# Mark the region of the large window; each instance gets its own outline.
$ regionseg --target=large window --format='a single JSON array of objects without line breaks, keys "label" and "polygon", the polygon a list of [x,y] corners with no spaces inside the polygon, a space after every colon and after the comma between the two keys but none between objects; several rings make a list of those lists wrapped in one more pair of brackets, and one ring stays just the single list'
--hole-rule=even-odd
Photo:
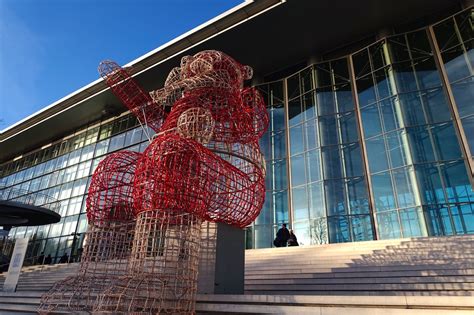
[{"label": "large window", "polygon": [[[12,228],[9,235],[14,238],[29,237],[30,243],[27,252],[29,256],[38,256],[42,251],[46,255],[50,254],[56,261],[65,252],[74,256],[81,245],[87,227],[85,202],[88,184],[94,169],[107,152],[123,149],[140,150],[145,148],[147,142],[135,118],[129,115],[125,115],[112,121],[80,130],[66,140],[54,143],[49,147],[30,154],[19,160],[1,165],[2,174],[8,174],[0,179],[2,191],[7,191],[11,188],[24,190],[25,194],[22,198],[27,198],[30,193],[41,193],[56,199],[55,208],[39,199],[35,200],[38,205],[57,209],[58,212],[62,217],[60,222],[48,226]],[[96,143],[100,136],[102,141]],[[143,145],[136,147],[137,143]],[[78,238],[73,241],[74,237]]]},{"label": "large window", "polygon": [[468,151],[471,157],[474,157],[474,108],[473,104],[474,96],[474,74],[473,70],[474,62],[473,37],[474,33],[473,26],[473,9],[469,9],[461,13],[438,24],[433,27],[437,44],[440,52],[443,65],[447,75],[455,102],[455,106],[461,120],[461,125],[468,143]]}]

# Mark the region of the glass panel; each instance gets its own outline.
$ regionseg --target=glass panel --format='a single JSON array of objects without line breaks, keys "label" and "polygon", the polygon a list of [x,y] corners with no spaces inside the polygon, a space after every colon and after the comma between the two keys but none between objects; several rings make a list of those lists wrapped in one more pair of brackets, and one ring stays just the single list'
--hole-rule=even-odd
[{"label": "glass panel", "polygon": [[310,91],[314,87],[313,84],[313,74],[312,76],[313,71],[311,67],[301,71],[300,76],[301,89],[303,93]]},{"label": "glass panel", "polygon": [[433,164],[427,164],[425,165],[416,165],[415,168],[416,176],[418,181],[418,185],[422,199],[423,204],[445,204],[445,198],[443,189],[438,168]]},{"label": "glass panel", "polygon": [[344,214],[348,212],[346,210],[346,206],[345,189],[344,180],[332,180],[324,182],[325,192],[325,198],[327,207],[327,211],[328,215]]},{"label": "glass panel", "polygon": [[392,130],[400,128],[401,126],[397,116],[395,98],[390,98],[379,103],[381,116],[383,121],[384,129],[385,132],[388,132]]},{"label": "glass panel", "polygon": [[270,112],[271,118],[271,127],[273,131],[282,130],[286,129],[285,128],[285,112],[283,106],[279,106],[281,107],[275,107],[271,108]]},{"label": "glass panel", "polygon": [[336,124],[336,117],[332,115],[328,116],[321,116],[319,120],[319,127],[321,138],[321,145],[324,146],[334,144],[338,144],[338,128]]},{"label": "glass panel", "polygon": [[471,71],[469,69],[469,59],[466,53],[464,45],[458,45],[447,50],[441,53],[445,68],[450,82],[455,82],[455,81],[469,77],[471,75]]},{"label": "glass panel", "polygon": [[360,176],[364,175],[364,171],[361,152],[360,145],[357,143],[347,145],[343,146],[342,150],[343,150],[344,161],[345,175],[347,177],[353,177]]},{"label": "glass panel", "polygon": [[311,121],[307,121],[304,125],[305,130],[305,148],[306,150],[310,150],[316,148],[318,145],[317,131],[316,122],[313,120],[309,120]]},{"label": "glass panel", "polygon": [[355,241],[366,241],[373,240],[373,235],[372,226],[370,218],[370,216],[366,215],[362,216],[358,215],[359,216],[352,216],[351,218],[352,234],[352,240]]},{"label": "glass panel", "polygon": [[325,115],[332,114],[336,112],[336,105],[334,97],[334,93],[332,87],[327,87],[325,88],[320,88],[316,89],[316,97],[318,109],[318,115]]},{"label": "glass panel", "polygon": [[287,153],[286,150],[286,139],[284,130],[282,131],[278,131],[274,133],[271,134],[271,138],[270,139],[272,146],[272,158],[277,159],[281,158],[285,158]]},{"label": "glass panel", "polygon": [[347,183],[347,187],[349,200],[350,214],[356,214],[369,213],[369,203],[368,198],[367,185],[363,176],[358,178],[350,179]]},{"label": "glass panel", "polygon": [[392,185],[391,177],[389,172],[380,173],[372,176],[372,186],[375,204],[375,208],[378,212],[382,211],[396,208],[393,188]]},{"label": "glass panel", "polygon": [[309,215],[308,208],[308,198],[305,185],[302,187],[292,189],[293,208],[294,214],[294,220],[308,219]]},{"label": "glass panel", "polygon": [[387,148],[389,154],[391,167],[393,168],[409,164],[410,160],[409,147],[407,141],[406,133],[405,129],[400,131],[397,131],[386,134],[386,138]]},{"label": "glass panel", "polygon": [[323,187],[322,182],[317,182],[319,183],[313,183],[309,185],[310,201],[310,218],[314,218],[323,217],[326,215],[324,206]]},{"label": "glass panel", "polygon": [[108,150],[108,152],[110,152],[123,148],[124,144],[125,137],[125,133],[122,133],[111,138],[110,143]]},{"label": "glass panel", "polygon": [[370,172],[373,173],[384,170],[388,169],[388,162],[383,137],[379,136],[366,140],[366,147],[369,164]]},{"label": "glass panel", "polygon": [[295,74],[287,79],[287,84],[288,98],[291,99],[300,95],[300,89],[299,74]]},{"label": "glass panel", "polygon": [[349,72],[347,58],[342,58],[340,59],[331,61],[331,67],[332,73],[334,77],[334,83],[336,84],[349,82]]},{"label": "glass panel", "polygon": [[314,92],[310,92],[306,94],[305,94],[302,99],[303,100],[303,104],[302,104],[305,115],[305,119],[311,119],[315,117],[316,116],[315,109],[315,96]]},{"label": "glass panel", "polygon": [[350,84],[343,84],[334,87],[335,91],[336,97],[337,112],[344,112],[352,110],[354,110],[354,103],[353,99],[352,90]]},{"label": "glass panel", "polygon": [[296,155],[298,156],[293,156],[291,159],[291,173],[292,185],[295,186],[301,185],[306,183],[305,168],[305,162],[304,155]]},{"label": "glass panel", "polygon": [[320,63],[315,66],[315,75],[316,87],[321,87],[328,86],[332,84],[331,72],[329,63]]},{"label": "glass panel", "polygon": [[408,135],[413,152],[412,156],[415,163],[427,162],[436,160],[431,142],[432,140],[430,136],[429,127],[414,127],[410,128],[407,128]]},{"label": "glass panel", "polygon": [[312,220],[310,222],[311,244],[324,244],[328,243],[327,225],[326,218],[322,218],[318,219]]},{"label": "glass panel", "polygon": [[417,189],[415,179],[414,172],[413,168],[402,168],[393,171],[394,184],[395,183],[397,194],[398,207],[402,208],[407,207],[413,206],[419,204]]},{"label": "glass panel", "polygon": [[416,89],[426,89],[441,86],[440,76],[435,63],[432,57],[427,58],[417,61],[414,65],[415,70],[417,78],[418,88]]},{"label": "glass panel", "polygon": [[404,37],[407,35],[401,35],[397,36],[389,37],[388,41],[388,45],[391,57],[394,62],[404,61],[410,59],[409,50],[407,46],[406,38]]},{"label": "glass panel", "polygon": [[305,156],[306,158],[306,164],[308,172],[308,182],[312,182],[321,180],[320,150],[313,150],[308,152],[307,152]]},{"label": "glass panel", "polygon": [[431,130],[433,135],[433,140],[437,149],[439,161],[440,160],[462,159],[462,155],[456,132],[452,123],[446,123],[438,125],[432,126]]},{"label": "glass panel", "polygon": [[303,121],[304,119],[304,114],[302,111],[301,106],[301,102],[299,98],[294,99],[288,102],[289,109],[288,107],[289,115],[289,126],[293,126]]},{"label": "glass panel", "polygon": [[358,93],[359,105],[362,107],[369,104],[374,103],[376,100],[374,85],[374,83],[371,75],[367,75],[369,76],[366,76],[356,80],[357,89]]},{"label": "glass panel", "polygon": [[474,106],[472,106],[472,101],[474,98],[474,77],[467,78],[469,79],[459,81],[455,83],[451,84],[452,90],[460,117],[465,117],[465,116],[474,114]]},{"label": "glass panel", "polygon": [[377,89],[378,97],[379,99],[383,99],[388,97],[394,94],[397,91],[393,91],[394,87],[390,82],[390,78],[389,80],[391,69],[391,67],[388,67],[374,72],[374,78]]},{"label": "glass panel", "polygon": [[401,237],[401,231],[397,211],[386,212],[378,213],[377,216],[378,234],[380,239],[395,239]]},{"label": "glass panel", "polygon": [[303,125],[299,125],[294,127],[290,128],[290,143],[291,155],[297,154],[301,152],[303,152],[304,148],[303,129]]},{"label": "glass panel", "polygon": [[363,49],[363,50],[357,53],[352,56],[353,61],[353,65],[356,77],[360,77],[364,75],[369,73],[371,70],[369,58],[367,49]]},{"label": "glass panel", "polygon": [[446,186],[446,191],[448,202],[474,202],[474,193],[467,174],[467,170],[465,165],[463,161],[448,163],[441,165],[442,174],[445,186]]},{"label": "glass panel", "polygon": [[272,196],[273,200],[272,200],[275,213],[275,223],[279,224],[284,223],[289,221],[288,216],[288,194],[286,190],[284,191],[280,191],[272,192]]},{"label": "glass panel", "polygon": [[427,206],[429,207],[424,207],[425,217],[428,232],[430,236],[434,236],[451,235],[453,234],[453,230],[448,209],[448,208],[441,206]]},{"label": "glass panel", "polygon": [[342,152],[340,151],[338,146],[330,146],[328,147],[323,147],[322,150],[323,170],[325,179],[338,178],[343,177],[342,162]]},{"label": "glass panel", "polygon": [[[277,190],[286,189],[287,187],[287,175],[286,164],[286,160],[275,160],[271,161],[273,177],[273,189]],[[268,186],[267,189],[269,188]]]},{"label": "glass panel", "polygon": [[368,106],[361,109],[361,114],[362,122],[364,133],[365,138],[369,138],[382,133],[382,128],[380,120],[379,108],[376,103],[372,105]]},{"label": "glass panel", "polygon": [[350,236],[348,217],[344,216],[339,216],[337,217],[328,217],[329,239],[331,243],[338,243],[347,242],[351,241]]},{"label": "glass panel", "polygon": [[359,139],[358,134],[357,123],[355,115],[356,114],[352,111],[346,113],[342,115],[338,115],[339,125],[341,135],[341,139],[342,143],[346,143],[353,142],[357,141]]}]

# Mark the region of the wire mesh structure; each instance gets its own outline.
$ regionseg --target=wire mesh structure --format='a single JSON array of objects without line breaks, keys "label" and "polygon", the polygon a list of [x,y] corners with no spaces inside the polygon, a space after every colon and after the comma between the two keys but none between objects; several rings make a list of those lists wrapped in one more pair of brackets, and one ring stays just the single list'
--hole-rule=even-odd
[{"label": "wire mesh structure", "polygon": [[55,312],[92,311],[99,294],[112,285],[122,276],[127,273],[128,263],[131,251],[135,225],[132,196],[134,175],[137,162],[141,156],[140,152],[122,151],[110,155],[100,162],[92,178],[86,202],[89,225],[85,240],[84,249],[78,274],[59,282],[47,293],[42,296],[39,313],[44,314]]},{"label": "wire mesh structure", "polygon": [[265,175],[264,161],[257,142],[268,126],[268,117],[262,97],[254,88],[243,88],[243,81],[250,78],[252,74],[251,68],[240,64],[225,54],[215,51],[206,51],[182,58],[181,67],[173,69],[166,80],[164,88],[150,93],[159,109],[173,104],[170,113],[160,129],[157,136],[145,151],[137,166],[134,183],[133,199],[137,222],[128,275],[100,295],[96,312],[129,313],[162,313],[185,314],[194,313],[200,241],[201,225],[204,220],[231,224],[240,227],[245,227],[257,217],[263,205],[265,193],[264,181]]},{"label": "wire mesh structure", "polygon": [[99,313],[105,312],[115,314],[190,314],[194,313],[196,294],[201,228],[202,219],[193,214],[173,211],[148,211],[138,214],[132,253],[129,266],[129,274],[118,282],[100,294],[98,306],[95,311]]},{"label": "wire mesh structure", "polygon": [[[265,165],[258,142],[268,126],[269,118],[262,98],[256,89],[243,87],[244,80],[252,78],[252,69],[239,63],[224,53],[210,50],[182,58],[180,67],[174,68],[167,77],[164,87],[147,95],[135,82],[128,71],[109,61],[101,62],[99,72],[111,89],[139,120],[158,132],[142,155],[129,152],[120,152],[107,157],[94,172],[87,202],[89,222],[91,226],[85,260],[81,265],[81,274],[58,285],[43,299],[42,310],[57,309],[67,305],[70,310],[91,310],[95,313],[130,314],[193,314],[195,309],[202,226],[205,221],[226,223],[242,228],[251,223],[260,213],[265,197]],[[76,288],[72,295],[82,298],[67,299],[71,294],[64,294],[66,285]],[[213,247],[208,244],[207,259],[214,260]],[[165,121],[164,108],[173,105]],[[135,228],[129,228],[135,217]],[[97,280],[107,278],[98,285]]]},{"label": "wire mesh structure", "polygon": [[133,78],[130,73],[130,69],[121,68],[118,64],[109,60],[101,62],[98,68],[99,73],[111,90],[134,115],[139,119],[140,123],[148,126],[155,131],[159,130],[165,116],[164,109],[152,100],[149,94],[142,89]]}]

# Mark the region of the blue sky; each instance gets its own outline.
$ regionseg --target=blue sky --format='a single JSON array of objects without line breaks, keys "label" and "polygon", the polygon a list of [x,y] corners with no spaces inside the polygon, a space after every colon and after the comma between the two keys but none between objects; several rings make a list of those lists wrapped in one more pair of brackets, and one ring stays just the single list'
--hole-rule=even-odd
[{"label": "blue sky", "polygon": [[98,78],[97,67],[102,59],[112,59],[122,65],[131,61],[204,22],[239,4],[243,0],[0,0],[0,131]]}]

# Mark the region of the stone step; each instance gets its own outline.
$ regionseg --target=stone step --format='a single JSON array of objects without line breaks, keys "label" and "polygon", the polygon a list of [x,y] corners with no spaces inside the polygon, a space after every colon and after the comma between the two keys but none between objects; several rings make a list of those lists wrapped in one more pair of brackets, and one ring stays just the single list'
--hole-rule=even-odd
[{"label": "stone step", "polygon": [[351,250],[350,252],[340,251],[323,251],[309,247],[304,250],[279,252],[279,249],[274,249],[275,252],[263,252],[250,254],[246,251],[245,259],[277,258],[292,255],[296,258],[300,255],[307,257],[315,256],[316,257],[359,257],[372,256],[395,257],[393,256],[405,257],[439,255],[459,255],[474,256],[474,250],[470,248],[461,248],[458,250],[452,250],[451,248],[435,249],[434,248],[423,250],[415,248],[413,249],[373,249],[364,251],[362,250]]},{"label": "stone step", "polygon": [[3,304],[16,304],[18,303],[32,305],[39,305],[40,303],[41,298],[39,297],[0,297],[0,305]]},{"label": "stone step", "polygon": [[340,272],[340,273],[349,272],[371,272],[394,271],[438,270],[451,269],[457,270],[472,269],[474,268],[474,264],[462,264],[458,265],[435,265],[391,266],[379,266],[335,267],[332,268],[328,267],[323,268],[313,267],[308,267],[302,268],[287,266],[273,269],[259,268],[246,268],[245,273],[246,275],[253,274],[276,274],[285,273],[289,274],[294,273],[303,273]]},{"label": "stone step", "polygon": [[[295,267],[316,266],[354,266],[393,265],[411,265],[415,264],[424,265],[429,264],[436,265],[457,264],[455,265],[471,263],[474,259],[456,260],[446,258],[440,259],[425,259],[421,258],[421,259],[388,261],[363,261],[351,260],[347,261],[341,260],[340,261],[334,260],[321,260],[291,261],[291,265]],[[257,261],[250,263],[247,262],[245,266],[249,269],[261,267],[271,269],[281,268],[283,266],[287,266],[289,262],[281,261],[270,261],[265,260],[261,261]]]},{"label": "stone step", "polygon": [[423,291],[435,291],[439,290],[448,291],[458,291],[456,290],[474,291],[474,283],[428,283],[424,284],[418,283],[410,284],[412,283],[400,283],[396,284],[376,283],[366,284],[362,283],[354,284],[345,284],[287,284],[283,285],[265,284],[245,284],[245,291],[255,290],[256,291],[284,290],[297,292],[298,291],[308,291],[312,290],[317,291],[337,291],[341,290],[346,291],[416,291],[414,290]]},{"label": "stone step", "polygon": [[[323,315],[338,315],[342,314],[361,315],[375,315],[379,314],[392,315],[441,315],[440,310],[424,309],[421,310],[415,309],[377,307],[371,307],[367,308],[361,307],[346,307],[324,306],[284,306],[279,305],[275,306],[263,305],[248,305],[229,303],[197,303],[196,308],[197,314],[289,314],[312,315],[316,314]],[[442,315],[473,315],[473,311],[467,310],[451,310],[442,310]]]},{"label": "stone step", "polygon": [[453,269],[457,270],[470,269],[474,268],[474,264],[459,264],[431,265],[427,264],[423,265],[412,265],[408,264],[400,265],[362,265],[334,264],[333,265],[327,264],[323,265],[313,264],[314,265],[309,264],[307,265],[281,266],[264,267],[266,266],[252,266],[245,269],[245,274],[266,273],[273,274],[275,271],[285,273],[291,273],[291,270],[297,270],[298,273],[303,272],[307,273],[316,272],[325,272],[329,271],[334,272],[357,272],[370,271],[374,272],[387,271],[405,271],[428,270]]},{"label": "stone step", "polygon": [[425,259],[456,259],[454,260],[470,259],[474,258],[474,252],[470,253],[469,252],[455,253],[448,252],[445,250],[441,253],[433,253],[407,252],[403,254],[393,254],[391,253],[375,254],[373,252],[365,254],[356,253],[350,254],[343,254],[343,253],[336,255],[333,254],[329,255],[318,253],[305,252],[297,253],[290,253],[278,255],[272,255],[262,254],[258,257],[245,257],[245,263],[252,263],[262,261],[276,262],[281,260],[285,260],[289,258],[296,261],[309,259],[316,260],[369,260],[367,259],[384,261],[391,260],[410,260],[414,258]]},{"label": "stone step", "polygon": [[369,283],[378,284],[397,284],[408,283],[412,284],[423,283],[474,283],[474,276],[465,276],[461,277],[457,276],[449,277],[444,276],[438,277],[426,276],[428,277],[384,277],[362,278],[331,278],[293,279],[245,279],[245,285],[266,284],[264,285],[305,284],[371,284]]},{"label": "stone step", "polygon": [[405,251],[418,251],[421,253],[428,253],[432,251],[442,251],[448,250],[455,253],[462,253],[466,250],[470,253],[472,253],[473,240],[462,244],[437,246],[436,245],[432,246],[387,246],[348,248],[323,248],[316,246],[308,246],[288,247],[278,248],[260,249],[246,250],[246,256],[249,257],[258,256],[263,254],[266,255],[275,255],[273,256],[299,253],[304,252],[311,252],[323,254],[357,254],[355,253],[363,254],[375,252],[377,254],[382,251],[386,251],[394,253],[402,253]]},{"label": "stone step", "polygon": [[402,260],[407,259],[411,259],[414,257],[433,259],[434,258],[469,259],[474,257],[474,252],[470,253],[465,251],[457,253],[451,252],[448,253],[444,250],[436,253],[431,252],[427,253],[416,252],[391,253],[386,252],[382,254],[369,253],[365,254],[354,253],[352,254],[342,254],[334,255],[336,254],[327,255],[323,253],[301,252],[296,256],[292,254],[284,254],[276,256],[270,255],[263,255],[251,257],[246,256],[246,262],[265,261],[277,261],[280,259],[287,257],[291,257],[296,260],[313,259],[323,260],[336,259],[346,259],[344,260],[373,258],[382,259],[393,259],[393,258]]},{"label": "stone step", "polygon": [[329,291],[325,290],[321,291],[316,290],[306,291],[302,290],[298,291],[283,290],[279,291],[271,290],[246,290],[245,295],[292,295],[327,296],[342,295],[351,297],[352,296],[418,296],[441,297],[455,297],[459,296],[468,297],[474,297],[474,291],[470,290],[454,291],[439,290],[433,291],[417,291],[419,290],[411,291],[401,290],[379,291],[355,291],[351,290]]},{"label": "stone step", "polygon": [[468,269],[460,270],[456,269],[446,270],[433,270],[411,271],[388,271],[373,273],[375,272],[353,272],[335,273],[331,272],[319,273],[301,273],[297,274],[293,273],[286,273],[264,274],[259,273],[253,274],[246,274],[244,279],[288,279],[311,278],[360,278],[383,277],[413,277],[436,276],[463,276],[474,275],[474,269]]},{"label": "stone step", "polygon": [[449,314],[472,314],[474,307],[474,303],[471,297],[434,297],[412,296],[329,296],[273,295],[198,295],[196,309],[200,313],[237,314],[235,313],[270,314],[323,314],[327,315],[346,314],[367,315],[384,314],[388,315],[403,314],[424,314],[428,315]]},{"label": "stone step", "polygon": [[30,291],[24,292],[6,292],[0,291],[0,297],[5,298],[7,297],[12,298],[21,298],[25,297],[30,298],[41,298],[42,294],[41,292]]},{"label": "stone step", "polygon": [[39,305],[21,304],[12,304],[0,303],[0,314],[3,314],[3,311],[7,311],[24,312],[34,312],[36,315],[36,313],[38,306]]}]

